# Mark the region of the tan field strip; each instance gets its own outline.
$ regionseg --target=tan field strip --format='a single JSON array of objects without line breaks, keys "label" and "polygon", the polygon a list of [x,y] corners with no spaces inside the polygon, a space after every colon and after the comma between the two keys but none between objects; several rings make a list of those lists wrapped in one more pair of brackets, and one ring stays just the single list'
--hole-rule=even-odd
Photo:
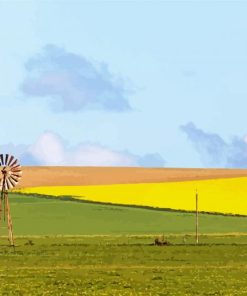
[{"label": "tan field strip", "polygon": [[191,169],[169,168],[136,168],[114,167],[64,167],[40,166],[38,167],[23,167],[23,177],[18,186],[20,188],[26,187],[49,186],[69,186],[92,185],[124,184],[147,183],[155,183],[168,182],[185,181],[200,180],[229,178],[240,177],[247,177],[247,170],[241,169]]}]

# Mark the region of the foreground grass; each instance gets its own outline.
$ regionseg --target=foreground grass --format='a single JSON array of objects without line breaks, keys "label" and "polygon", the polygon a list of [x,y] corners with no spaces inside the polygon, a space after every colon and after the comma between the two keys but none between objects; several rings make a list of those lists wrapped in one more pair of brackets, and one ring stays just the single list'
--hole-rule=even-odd
[{"label": "foreground grass", "polygon": [[[167,239],[175,245],[164,247],[151,246],[152,238],[145,236],[122,236],[118,237],[114,236],[74,237],[36,237],[16,238],[16,251],[1,244],[0,251],[1,266],[0,271],[0,295],[108,295],[186,295],[247,295],[246,279],[247,275],[247,237],[235,236],[229,236],[227,244],[223,244],[222,236],[204,236],[204,245],[197,246],[191,245],[176,245],[182,237],[176,236],[168,236]],[[237,242],[243,242],[238,245],[231,245]],[[5,238],[0,238],[2,244]]]},{"label": "foreground grass", "polygon": [[[67,201],[56,199],[49,199],[40,197],[10,194],[10,205],[15,235],[59,235],[104,234],[162,234],[179,233],[184,234],[193,233],[195,228],[195,215],[191,213],[172,212],[119,206],[105,205],[85,203],[73,201]],[[200,214],[199,221],[201,233],[241,233],[246,232],[247,217],[242,217]],[[7,233],[7,229],[1,229],[0,235]]]},{"label": "foreground grass", "polygon": [[91,186],[59,186],[37,187],[24,188],[20,192],[27,193],[34,193],[58,196],[65,195],[73,196],[79,199],[117,204],[137,205],[191,211],[195,210],[195,190],[197,189],[199,193],[199,205],[200,211],[247,215],[247,203],[246,199],[247,191],[247,177],[232,178],[209,180],[203,180],[180,182],[152,183],[140,184],[122,184]]},{"label": "foreground grass", "polygon": [[[13,219],[16,248],[7,247],[7,237],[0,237],[0,295],[61,295],[120,296],[141,295],[145,296],[168,295],[247,295],[247,252],[246,217],[239,217],[212,215],[200,215],[201,245],[195,247],[194,228],[194,222],[195,218],[193,214],[94,204],[11,194],[10,199],[11,211]],[[152,245],[157,234],[164,234],[164,238],[169,242],[169,246],[160,247]],[[1,228],[1,234],[8,231]]]}]

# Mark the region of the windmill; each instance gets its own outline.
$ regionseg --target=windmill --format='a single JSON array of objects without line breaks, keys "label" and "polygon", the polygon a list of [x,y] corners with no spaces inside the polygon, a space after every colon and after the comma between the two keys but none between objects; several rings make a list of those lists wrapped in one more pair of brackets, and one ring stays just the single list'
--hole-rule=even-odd
[{"label": "windmill", "polygon": [[21,167],[18,161],[14,156],[7,154],[0,154],[0,188],[1,192],[0,201],[0,223],[2,219],[2,216],[4,221],[5,221],[7,215],[8,232],[8,236],[9,240],[11,246],[14,246],[14,243],[12,221],[10,213],[10,209],[8,195],[8,191],[16,186],[21,176],[22,172]]}]

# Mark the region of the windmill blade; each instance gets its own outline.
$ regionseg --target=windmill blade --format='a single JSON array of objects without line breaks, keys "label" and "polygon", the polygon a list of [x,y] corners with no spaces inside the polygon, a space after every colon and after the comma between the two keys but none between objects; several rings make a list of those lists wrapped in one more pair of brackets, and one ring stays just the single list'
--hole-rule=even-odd
[{"label": "windmill blade", "polygon": [[21,179],[21,175],[23,174],[19,173],[11,173],[11,176],[13,176],[19,179],[20,177]]},{"label": "windmill blade", "polygon": [[9,179],[10,179],[16,183],[18,183],[19,179],[18,181],[18,176],[15,175],[15,177],[12,173],[12,175],[10,175]]},{"label": "windmill blade", "polygon": [[22,171],[21,168],[22,167],[17,167],[13,168],[10,168],[11,173],[13,170],[13,172],[16,171]]},{"label": "windmill blade", "polygon": [[10,183],[12,187],[10,188],[14,188],[16,186],[16,182],[13,181],[11,177],[10,177],[7,179],[9,183]]},{"label": "windmill blade", "polygon": [[10,171],[13,172],[18,171],[22,171],[22,169],[20,165],[18,166],[17,166],[10,168]]},{"label": "windmill blade", "polygon": [[12,185],[8,179],[6,179],[6,190],[12,189],[14,187]]},{"label": "windmill blade", "polygon": [[20,164],[16,164],[16,165],[11,167],[11,170],[17,168],[21,168]]},{"label": "windmill blade", "polygon": [[10,170],[11,173],[17,173],[22,172],[22,170],[18,168],[17,168],[13,170]]},{"label": "windmill blade", "polygon": [[17,180],[21,179],[22,175],[21,172],[16,172],[18,173],[13,173],[9,176],[12,176],[17,179],[19,179]]},{"label": "windmill blade", "polygon": [[20,176],[22,175],[22,170],[14,170],[16,171],[12,171],[10,172],[16,174]]},{"label": "windmill blade", "polygon": [[3,154],[0,154],[0,157],[1,165],[4,165],[4,158]]},{"label": "windmill blade", "polygon": [[15,158],[13,157],[15,156],[11,155],[7,164],[7,166],[11,166],[11,164]]},{"label": "windmill blade", "polygon": [[18,184],[18,182],[16,182],[11,179],[10,178],[11,185],[12,183],[13,188],[17,186]]},{"label": "windmill blade", "polygon": [[18,162],[18,160],[16,158],[14,162],[10,164],[10,167],[14,167]]},{"label": "windmill blade", "polygon": [[11,189],[15,187],[12,183],[14,183],[9,180],[11,179],[7,179],[7,182],[9,186],[9,189]]},{"label": "windmill blade", "polygon": [[6,166],[8,162],[9,156],[9,154],[6,154],[5,157],[5,164],[4,162],[5,166]]}]

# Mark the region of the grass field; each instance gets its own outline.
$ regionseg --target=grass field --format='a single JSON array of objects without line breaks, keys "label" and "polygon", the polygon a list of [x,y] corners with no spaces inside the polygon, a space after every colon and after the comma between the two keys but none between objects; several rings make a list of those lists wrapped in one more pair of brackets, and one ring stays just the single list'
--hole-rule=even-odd
[{"label": "grass field", "polygon": [[[10,194],[10,203],[14,226],[14,233],[20,235],[47,235],[58,234],[63,235],[92,234],[133,234],[178,233],[185,234],[194,232],[195,219],[195,215],[191,213],[164,211],[118,206],[85,203],[74,201],[65,201],[58,199],[50,199],[28,195]],[[247,218],[243,217],[200,214],[200,231],[203,233],[235,233],[246,232],[247,226]]]},{"label": "grass field", "polygon": [[[96,204],[27,195],[10,194],[10,203],[14,226],[15,242],[15,249],[7,245],[7,238],[0,235],[0,295],[62,295],[119,296],[141,295],[145,296],[168,295],[180,296],[193,295],[247,295],[246,279],[247,275],[247,237],[246,233],[247,217],[200,214],[200,245],[195,246],[194,226],[195,214]],[[155,236],[163,234],[170,245],[161,247],[153,244]],[[1,235],[7,234],[7,230],[1,227]]]},{"label": "grass field", "polygon": [[233,178],[209,180],[203,180],[180,182],[176,182],[137,184],[121,184],[93,186],[58,186],[36,187],[24,188],[19,191],[26,193],[36,193],[57,196],[66,195],[70,195],[76,198],[84,200],[121,204],[147,206],[161,208],[166,208],[191,211],[195,210],[195,190],[197,189],[199,193],[199,210],[206,212],[216,212],[221,213],[247,215],[247,177]]},{"label": "grass field", "polygon": [[[244,238],[245,244],[235,245],[230,244],[206,245],[197,246],[191,245],[173,245],[166,247],[159,247],[150,245],[149,237],[112,237],[93,236],[95,237],[27,238],[17,238],[15,252],[11,248],[1,245],[0,250],[1,267],[0,272],[0,285],[1,295],[66,295],[119,296],[141,295],[145,296],[170,295],[237,295],[247,295],[246,279],[247,275],[247,262],[246,235]],[[239,238],[233,237],[230,242],[235,243]],[[208,237],[208,242],[212,243],[212,238]],[[167,238],[173,243],[173,237]]]}]

